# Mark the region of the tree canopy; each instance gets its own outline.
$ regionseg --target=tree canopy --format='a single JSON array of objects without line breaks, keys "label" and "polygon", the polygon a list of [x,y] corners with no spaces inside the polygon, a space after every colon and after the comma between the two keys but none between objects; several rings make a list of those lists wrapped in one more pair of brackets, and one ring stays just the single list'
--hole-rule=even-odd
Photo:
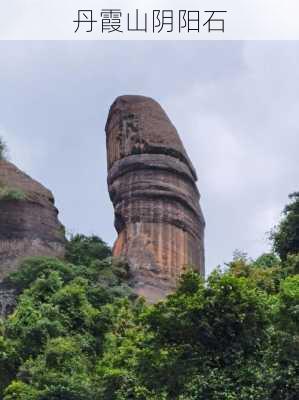
[{"label": "tree canopy", "polygon": [[274,249],[279,255],[282,260],[286,260],[287,256],[291,254],[297,254],[299,251],[299,192],[295,192],[291,194],[290,193],[289,197],[291,201],[286,206],[283,212],[284,216],[280,223],[277,227],[272,234]]},{"label": "tree canopy", "polygon": [[[9,277],[10,284],[18,291],[18,303],[14,312],[0,324],[0,399],[7,400],[235,400],[297,400],[299,391],[298,373],[299,367],[299,274],[299,255],[292,246],[282,258],[273,253],[263,254],[253,261],[239,251],[224,270],[217,269],[205,280],[194,271],[187,271],[181,278],[176,292],[157,304],[149,305],[134,295],[130,286],[130,271],[127,265],[111,257],[111,250],[102,240],[94,236],[76,235],[69,240],[65,261],[44,257],[32,258],[24,261],[20,270]],[[298,209],[291,207],[286,211],[286,218]]]}]

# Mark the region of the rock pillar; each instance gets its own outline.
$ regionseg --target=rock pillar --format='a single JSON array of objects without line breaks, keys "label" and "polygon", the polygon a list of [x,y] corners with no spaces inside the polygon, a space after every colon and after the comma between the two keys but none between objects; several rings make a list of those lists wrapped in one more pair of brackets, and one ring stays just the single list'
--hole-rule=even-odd
[{"label": "rock pillar", "polygon": [[111,106],[106,126],[108,172],[108,188],[115,212],[115,227],[119,235],[114,245],[113,254],[125,258],[129,263],[133,272],[135,291],[150,301],[156,301],[171,292],[175,287],[179,277],[188,265],[204,275],[204,220],[199,203],[200,196],[196,184],[197,178],[196,173],[175,128],[160,105],[153,99],[141,96],[120,96]]}]

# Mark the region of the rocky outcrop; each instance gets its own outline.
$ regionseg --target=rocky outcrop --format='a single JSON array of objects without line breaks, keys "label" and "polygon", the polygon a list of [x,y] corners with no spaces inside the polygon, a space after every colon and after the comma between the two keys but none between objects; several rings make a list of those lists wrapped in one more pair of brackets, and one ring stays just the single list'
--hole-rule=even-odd
[{"label": "rocky outcrop", "polygon": [[196,184],[196,173],[175,128],[159,104],[152,99],[141,96],[120,96],[111,107],[106,126],[109,194],[114,206],[115,214],[115,225],[118,235],[113,251],[114,256],[124,257],[129,263],[133,272],[135,289],[137,293],[144,296],[150,301],[155,301],[163,297],[175,288],[177,280],[186,266],[191,266],[204,275],[204,220],[199,203],[199,194]]},{"label": "rocky outcrop", "polygon": [[54,199],[52,193],[40,184],[28,176],[11,163],[2,160],[0,163],[0,282],[11,272],[16,270],[21,260],[26,257],[33,256],[52,256],[63,257],[65,241],[64,230],[57,217],[58,212],[54,205]]},{"label": "rocky outcrop", "polygon": [[16,303],[16,290],[7,283],[1,282],[0,283],[0,319],[2,318],[3,319],[4,318],[12,312],[15,307]]}]

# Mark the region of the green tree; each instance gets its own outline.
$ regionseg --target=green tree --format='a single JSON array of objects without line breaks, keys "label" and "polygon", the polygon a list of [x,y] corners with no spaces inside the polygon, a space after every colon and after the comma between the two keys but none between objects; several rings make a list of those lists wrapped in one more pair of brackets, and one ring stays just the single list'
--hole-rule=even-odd
[{"label": "green tree", "polygon": [[227,264],[228,270],[231,273],[235,276],[247,278],[248,281],[252,286],[262,290],[270,294],[276,294],[279,290],[281,280],[287,271],[282,268],[281,260],[273,253],[264,253],[255,260],[250,260],[244,256],[238,257],[234,257],[233,261]]},{"label": "green tree", "polygon": [[290,193],[289,197],[291,201],[285,208],[283,212],[284,216],[277,228],[273,231],[271,237],[272,237],[274,249],[278,254],[284,262],[289,254],[295,254],[299,252],[299,192],[295,192],[291,194]]},{"label": "green tree", "polygon": [[299,281],[299,275],[294,275],[286,278],[281,284],[281,289],[278,298],[277,307],[277,311],[274,315],[274,325],[276,332],[273,345],[273,350],[269,359],[269,365],[276,365],[275,371],[275,377],[272,384],[270,398],[274,400],[298,400],[299,386],[298,376],[299,370]]},{"label": "green tree", "polygon": [[20,270],[10,277],[10,283],[17,288],[19,295],[16,310],[0,326],[0,398],[10,400],[190,400],[297,400],[298,388],[298,331],[299,283],[298,278],[299,254],[289,254],[283,261],[273,253],[263,254],[255,260],[249,259],[245,254],[237,252],[225,271],[215,270],[205,282],[197,273],[189,271],[183,275],[176,292],[154,305],[149,305],[132,295],[130,287],[130,271],[127,265],[110,257],[112,251],[98,238],[88,238],[80,235],[69,243],[67,261],[41,257],[24,260]]},{"label": "green tree", "polygon": [[3,139],[0,136],[0,160],[4,160],[6,159],[6,155],[7,147]]},{"label": "green tree", "polygon": [[[98,248],[104,246],[99,239],[91,238],[92,246],[85,246],[85,260],[89,260],[89,265],[75,264],[53,258],[37,257],[26,259],[22,264],[19,270],[11,275],[8,280],[18,291],[18,304],[15,311],[0,325],[0,398],[25,400],[62,399],[76,400],[94,398],[94,387],[91,383],[97,358],[101,355],[105,335],[113,325],[113,304],[123,297],[131,296],[131,290],[128,284],[129,275],[127,265],[106,256],[110,250],[100,252]],[[74,251],[76,256],[79,247],[75,246]],[[68,254],[72,257],[70,249]]]},{"label": "green tree", "polygon": [[89,266],[92,261],[99,260],[112,256],[111,250],[103,240],[94,235],[89,237],[81,234],[78,234],[71,237],[66,246],[66,260],[74,264],[81,265],[79,264]]},{"label": "green tree", "polygon": [[223,274],[218,271],[209,278],[206,285],[196,273],[190,272],[184,276],[176,293],[170,296],[164,301],[152,306],[143,306],[139,313],[119,313],[119,318],[106,338],[104,354],[97,367],[98,385],[100,389],[99,399],[107,400],[152,399],[200,399],[223,400],[256,398],[266,400],[268,391],[266,374],[264,350],[269,344],[270,309],[266,294],[257,290],[246,278],[240,278],[228,273]]}]

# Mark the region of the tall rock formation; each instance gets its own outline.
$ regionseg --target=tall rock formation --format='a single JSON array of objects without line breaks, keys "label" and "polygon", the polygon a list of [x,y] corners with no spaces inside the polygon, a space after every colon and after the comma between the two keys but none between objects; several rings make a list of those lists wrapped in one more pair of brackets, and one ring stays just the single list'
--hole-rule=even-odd
[{"label": "tall rock formation", "polygon": [[1,159],[0,164],[0,282],[11,272],[16,270],[21,260],[26,257],[31,256],[53,256],[62,257],[64,254],[64,247],[65,243],[64,230],[57,217],[58,212],[54,205],[54,199],[52,193],[40,184],[21,171],[15,165]]},{"label": "tall rock formation", "polygon": [[108,170],[108,188],[115,212],[115,225],[118,235],[113,251],[113,255],[124,257],[129,263],[133,272],[135,289],[137,293],[144,296],[150,301],[155,301],[163,297],[174,289],[177,281],[185,266],[190,265],[204,275],[204,220],[199,203],[200,196],[196,184],[197,177],[193,166],[186,152],[175,128],[159,104],[151,98],[140,96],[120,96],[111,106],[106,126]]}]

